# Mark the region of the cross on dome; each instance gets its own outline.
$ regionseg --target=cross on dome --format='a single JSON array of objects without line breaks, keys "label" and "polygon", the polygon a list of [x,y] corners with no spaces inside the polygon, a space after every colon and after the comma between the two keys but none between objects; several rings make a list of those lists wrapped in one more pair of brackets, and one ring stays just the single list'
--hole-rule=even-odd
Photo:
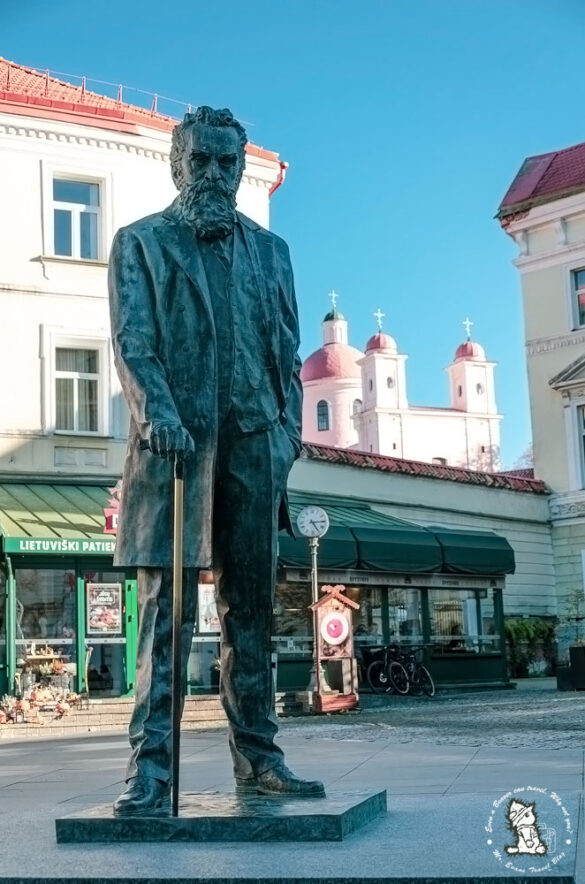
[{"label": "cross on dome", "polygon": [[463,323],[462,323],[466,329],[467,337],[467,341],[471,340],[470,333],[471,327],[474,323],[467,318],[466,319]]},{"label": "cross on dome", "polygon": [[336,302],[339,296],[340,295],[334,291],[336,290],[332,289],[328,296],[331,299],[332,303],[333,311],[337,310],[336,309]]},{"label": "cross on dome", "polygon": [[378,327],[381,332],[382,329],[382,319],[387,315],[383,313],[379,307],[378,310],[373,314],[377,321]]}]

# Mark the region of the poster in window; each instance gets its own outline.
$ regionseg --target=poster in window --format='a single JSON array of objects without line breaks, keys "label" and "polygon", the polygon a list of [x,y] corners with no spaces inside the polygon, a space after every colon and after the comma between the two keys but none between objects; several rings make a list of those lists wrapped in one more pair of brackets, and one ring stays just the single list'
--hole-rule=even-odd
[{"label": "poster in window", "polygon": [[213,584],[200,584],[198,586],[198,632],[205,634],[216,634],[220,632],[220,626],[215,597],[215,588]]},{"label": "poster in window", "polygon": [[122,634],[122,583],[88,583],[86,587],[87,599],[87,635],[111,635]]}]

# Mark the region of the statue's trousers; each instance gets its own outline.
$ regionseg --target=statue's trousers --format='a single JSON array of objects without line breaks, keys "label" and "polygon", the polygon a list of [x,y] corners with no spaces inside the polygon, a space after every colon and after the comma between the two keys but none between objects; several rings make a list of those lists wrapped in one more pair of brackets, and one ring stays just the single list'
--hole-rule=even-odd
[{"label": "statue's trousers", "polygon": [[[229,725],[229,742],[237,778],[251,777],[279,764],[284,756],[274,740],[277,731],[271,663],[271,625],[276,568],[278,512],[294,456],[293,447],[281,423],[265,432],[243,435],[228,417],[221,430],[217,450],[213,507],[213,567],[221,629],[221,661],[220,694]],[[130,727],[131,754],[126,779],[142,774],[167,782],[171,780],[172,569],[138,568],[138,609],[139,621],[135,705]],[[182,668],[184,688],[196,611],[197,570],[184,569],[183,584]],[[185,548],[189,543],[189,536],[184,537]]]}]

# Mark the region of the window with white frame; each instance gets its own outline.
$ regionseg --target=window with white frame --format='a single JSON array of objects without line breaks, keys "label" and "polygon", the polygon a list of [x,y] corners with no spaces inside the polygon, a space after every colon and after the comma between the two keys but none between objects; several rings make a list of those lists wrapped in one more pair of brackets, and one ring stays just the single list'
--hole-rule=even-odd
[{"label": "window with white frame", "polygon": [[100,186],[98,182],[55,176],[53,178],[53,250],[55,255],[88,260],[97,260],[101,257],[100,252],[101,199]]},{"label": "window with white frame", "polygon": [[572,271],[572,280],[575,320],[578,326],[585,326],[585,267]]},{"label": "window with white frame", "polygon": [[100,429],[100,351],[97,349],[57,346],[55,350],[55,376],[54,380],[55,410],[55,430],[59,432],[86,434],[98,433]]}]

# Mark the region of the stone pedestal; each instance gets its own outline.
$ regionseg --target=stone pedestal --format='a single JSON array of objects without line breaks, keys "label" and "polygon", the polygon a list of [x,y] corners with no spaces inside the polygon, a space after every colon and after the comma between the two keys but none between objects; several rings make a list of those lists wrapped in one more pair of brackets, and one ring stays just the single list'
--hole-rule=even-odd
[{"label": "stone pedestal", "polygon": [[56,820],[57,843],[179,842],[340,841],[376,817],[386,813],[386,791],[359,790],[342,792],[330,791],[325,798],[300,799],[238,796],[233,793],[182,793],[178,817],[158,816],[131,818],[114,817],[111,805],[99,806]]}]

